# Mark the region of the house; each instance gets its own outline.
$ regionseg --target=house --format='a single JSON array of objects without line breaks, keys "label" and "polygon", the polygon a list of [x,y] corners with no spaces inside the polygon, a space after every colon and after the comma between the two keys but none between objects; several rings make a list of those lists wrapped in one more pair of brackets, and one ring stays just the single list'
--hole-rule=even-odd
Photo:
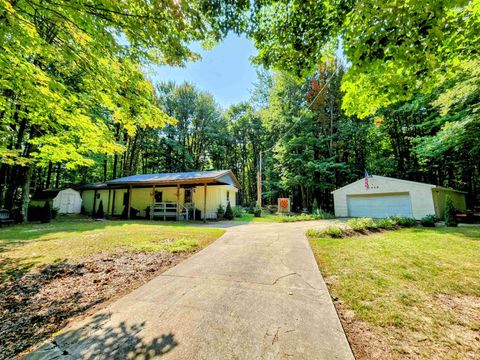
[{"label": "house", "polygon": [[387,177],[373,175],[354,182],[332,192],[334,197],[335,215],[339,217],[363,217],[382,218],[396,215],[419,219],[427,215],[435,215],[441,219],[444,215],[445,200],[447,195],[452,198],[455,208],[462,211],[466,211],[466,193],[464,192],[429,184]]},{"label": "house", "polygon": [[217,170],[215,171],[206,171],[133,175],[111,180],[104,183],[86,185],[75,188],[81,192],[85,213],[96,213],[101,200],[106,216],[122,216],[129,218],[137,216],[152,219],[175,219],[179,220],[186,219],[215,219],[219,205],[226,207],[229,201],[232,207],[236,205],[236,194],[241,186],[231,170]]}]

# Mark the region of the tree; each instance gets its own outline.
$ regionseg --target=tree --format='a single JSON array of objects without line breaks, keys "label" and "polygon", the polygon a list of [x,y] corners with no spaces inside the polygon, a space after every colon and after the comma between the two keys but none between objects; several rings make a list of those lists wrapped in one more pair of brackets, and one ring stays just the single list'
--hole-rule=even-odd
[{"label": "tree", "polygon": [[[153,88],[139,69],[147,63],[181,65],[187,60],[194,60],[199,57],[189,49],[188,44],[194,41],[205,41],[205,46],[220,40],[235,22],[220,19],[230,10],[220,4],[201,1],[153,2],[128,0],[121,3],[101,0],[86,3],[82,1],[19,1],[0,1],[0,135],[1,177],[0,199],[10,210],[18,200],[19,188],[22,199],[21,209],[25,222],[32,178],[47,167],[57,166],[57,181],[62,167],[68,170],[94,165],[93,156],[114,156],[114,175],[119,154],[137,141],[136,133],[140,129],[161,127],[174,121],[156,106]],[[107,177],[107,160],[103,161],[103,178]],[[125,164],[130,166],[131,160],[124,157]]]},{"label": "tree", "polygon": [[448,195],[446,198],[444,215],[445,225],[449,227],[455,227],[459,224],[456,218],[456,211],[452,200]]},{"label": "tree", "polygon": [[234,218],[234,216],[232,208],[230,204],[230,202],[229,201],[225,210],[224,217],[227,220],[233,220]]}]

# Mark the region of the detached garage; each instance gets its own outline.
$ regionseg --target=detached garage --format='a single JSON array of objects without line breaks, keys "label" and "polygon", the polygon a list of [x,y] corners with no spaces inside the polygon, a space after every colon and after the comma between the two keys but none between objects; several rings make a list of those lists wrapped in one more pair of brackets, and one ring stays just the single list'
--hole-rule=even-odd
[{"label": "detached garage", "polygon": [[392,216],[401,216],[420,219],[427,215],[436,214],[439,218],[443,218],[445,199],[447,195],[451,197],[457,210],[466,210],[466,193],[429,184],[379,176],[369,176],[367,179],[363,178],[355,182],[333,191],[335,211],[335,215],[339,217],[363,217],[382,218]]}]

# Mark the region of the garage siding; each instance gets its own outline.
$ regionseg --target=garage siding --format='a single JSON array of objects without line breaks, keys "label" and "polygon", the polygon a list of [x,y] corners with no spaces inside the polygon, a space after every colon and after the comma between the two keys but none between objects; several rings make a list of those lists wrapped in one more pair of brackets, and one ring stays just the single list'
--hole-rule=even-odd
[{"label": "garage siding", "polygon": [[412,214],[415,219],[420,219],[426,215],[435,214],[435,210],[432,193],[432,186],[425,184],[406,181],[390,178],[372,176],[369,180],[370,189],[365,189],[363,178],[343,188],[339,189],[333,193],[334,199],[335,215],[339,217],[349,217],[347,197],[354,195],[358,196],[375,195],[383,195],[387,194],[392,195],[409,194],[411,201]]}]

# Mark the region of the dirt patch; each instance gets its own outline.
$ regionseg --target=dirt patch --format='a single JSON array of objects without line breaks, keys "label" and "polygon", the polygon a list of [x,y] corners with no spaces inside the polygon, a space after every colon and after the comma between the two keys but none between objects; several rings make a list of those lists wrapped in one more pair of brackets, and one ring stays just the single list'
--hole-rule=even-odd
[{"label": "dirt patch", "polygon": [[115,298],[128,292],[180,262],[192,253],[130,253],[122,252],[114,254],[103,253],[94,255],[74,263],[58,262],[29,272],[6,282],[0,283],[0,359],[10,358],[36,344],[67,325],[72,320],[90,313],[97,309],[101,304],[106,305],[106,301]]},{"label": "dirt patch", "polygon": [[371,328],[367,322],[361,320],[356,317],[354,311],[345,308],[340,301],[334,301],[335,305],[348,340],[356,359],[387,359],[392,358],[392,350],[388,343],[383,339]]},{"label": "dirt patch", "polygon": [[437,312],[445,313],[445,322],[438,333],[433,335],[431,329],[431,318],[424,319],[426,326],[415,329],[407,328],[400,328],[391,326],[381,327],[372,325],[358,318],[353,310],[348,309],[339,299],[334,302],[342,324],[356,359],[406,359],[429,358],[451,358],[476,359],[480,351],[480,298],[472,296],[457,296],[440,294],[433,305]]}]

